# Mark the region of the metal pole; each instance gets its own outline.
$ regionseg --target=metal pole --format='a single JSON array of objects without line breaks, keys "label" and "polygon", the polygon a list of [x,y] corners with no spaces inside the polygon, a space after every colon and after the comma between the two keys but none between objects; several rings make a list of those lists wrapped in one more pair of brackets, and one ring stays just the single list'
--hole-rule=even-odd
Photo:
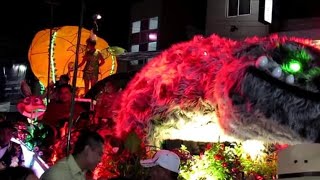
[{"label": "metal pole", "polygon": [[49,102],[49,97],[50,99],[49,93],[50,95],[49,90],[50,79],[51,63],[51,56],[53,52],[52,51],[52,45],[51,41],[52,41],[53,23],[53,8],[54,4],[52,4],[54,3],[50,4],[50,32],[49,47],[48,64],[47,83],[47,105]]},{"label": "metal pole", "polygon": [[73,119],[75,102],[76,84],[77,79],[78,63],[79,56],[79,52],[81,37],[81,32],[83,24],[83,20],[84,10],[85,3],[84,0],[81,0],[81,6],[80,17],[80,21],[78,29],[77,43],[76,50],[74,67],[74,71],[72,84],[73,88],[71,106],[70,111],[70,115],[69,120],[68,127],[67,146],[66,155],[69,155],[70,149],[71,131],[73,124]]}]

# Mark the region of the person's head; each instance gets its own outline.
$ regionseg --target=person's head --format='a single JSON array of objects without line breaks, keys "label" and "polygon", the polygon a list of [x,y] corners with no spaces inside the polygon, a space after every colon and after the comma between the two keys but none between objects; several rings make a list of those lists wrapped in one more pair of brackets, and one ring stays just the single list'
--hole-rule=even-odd
[{"label": "person's head", "polygon": [[150,168],[149,177],[150,180],[162,180],[160,179],[174,180],[178,178],[179,174],[180,163],[180,159],[178,155],[170,151],[166,150],[159,150],[154,156],[152,159],[142,160],[141,159],[140,163],[143,167]]},{"label": "person's head", "polygon": [[177,179],[179,175],[178,173],[174,172],[171,171],[158,165],[156,166],[155,166],[151,168],[150,169],[149,173],[148,180],[164,180],[162,179],[171,180],[177,180]]},{"label": "person's head", "polygon": [[64,84],[58,87],[58,97],[59,101],[64,102],[70,102],[72,97],[72,89],[71,85],[67,84]]},{"label": "person's head", "polygon": [[0,123],[0,146],[4,146],[9,144],[12,137],[13,137],[13,133],[14,133],[16,129],[15,129],[13,124],[9,121],[3,121],[1,122]]},{"label": "person's head", "polygon": [[65,84],[69,84],[70,79],[68,75],[66,74],[64,74],[60,76],[59,80],[59,84],[61,85]]},{"label": "person's head", "polygon": [[81,132],[76,142],[74,147],[73,154],[75,157],[80,158],[83,163],[82,165],[83,167],[81,168],[88,170],[93,170],[100,163],[103,153],[103,147],[104,141],[101,135],[100,136],[97,132],[91,131],[87,131],[87,130]]},{"label": "person's head", "polygon": [[38,180],[37,176],[34,174],[33,170],[30,169],[22,166],[17,166],[19,167],[7,167],[7,168],[0,171],[0,175],[1,179],[10,180]]},{"label": "person's head", "polygon": [[91,40],[93,39],[88,38],[86,41],[88,51],[92,51],[91,52],[95,50],[96,42],[96,40]]},{"label": "person's head", "polygon": [[112,82],[106,82],[105,86],[104,87],[104,91],[107,93],[115,93],[117,90],[115,86],[115,84],[114,86]]}]

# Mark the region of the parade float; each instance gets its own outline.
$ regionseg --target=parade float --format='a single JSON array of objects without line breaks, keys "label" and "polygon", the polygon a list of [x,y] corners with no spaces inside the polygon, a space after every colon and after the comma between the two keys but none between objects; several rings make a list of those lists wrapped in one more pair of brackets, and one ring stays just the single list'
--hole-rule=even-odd
[{"label": "parade float", "polygon": [[[102,80],[111,75],[115,74],[117,70],[117,64],[116,55],[123,53],[124,49],[117,47],[110,47],[106,41],[92,33],[94,31],[81,28],[81,34],[79,43],[77,40],[78,32],[78,26],[64,26],[43,30],[36,33],[30,46],[28,56],[31,69],[33,73],[42,87],[40,94],[36,92],[39,95],[34,95],[26,81],[21,81],[21,92],[25,98],[20,100],[16,106],[18,111],[24,118],[20,119],[16,122],[17,133],[12,140],[21,145],[25,159],[25,166],[33,169],[38,177],[51,165],[50,161],[53,145],[51,140],[55,139],[56,134],[59,130],[47,125],[42,122],[42,118],[46,111],[48,100],[46,100],[47,95],[51,93],[51,90],[57,86],[61,76],[66,75],[73,79],[74,72],[76,52],[79,52],[78,57],[82,60],[87,50],[87,40],[93,37],[96,42],[95,47],[97,51],[101,54],[105,62],[99,69],[97,80]],[[80,98],[85,95],[83,91],[84,86],[82,68],[77,75],[76,81],[77,97],[80,102],[88,102],[92,103],[92,99]]]},{"label": "parade float", "polygon": [[[43,30],[36,33],[29,48],[28,57],[32,71],[42,84],[47,88],[48,78],[54,83],[58,80],[61,75],[66,74],[71,78],[73,77],[75,59],[77,42],[78,26],[64,26],[60,27],[57,27],[52,30],[48,29]],[[104,39],[97,37],[96,42],[96,49],[100,50],[104,56],[105,62],[100,69],[98,80],[101,80],[117,72],[117,61],[114,52],[118,50],[122,51],[121,48],[114,47],[110,47]],[[86,41],[92,33],[92,31],[82,27],[81,34],[79,52],[79,63],[86,52]],[[84,89],[84,82],[82,78],[83,74],[83,66],[77,74],[77,88]],[[52,32],[52,36],[50,36],[50,32]]]},{"label": "parade float", "polygon": [[[318,132],[319,124],[318,118],[320,114],[319,102],[320,53],[319,48],[310,40],[291,37],[282,37],[275,35],[260,38],[252,37],[242,41],[237,41],[212,35],[208,37],[195,36],[192,40],[176,44],[155,57],[142,69],[134,75],[123,89],[114,89],[117,94],[112,101],[108,101],[108,113],[99,118],[113,121],[112,125],[94,119],[90,119],[96,123],[90,127],[101,133],[106,139],[105,154],[102,161],[93,174],[93,178],[123,176],[132,177],[145,176],[147,172],[139,166],[139,159],[151,156],[169,140],[182,140],[181,147],[172,149],[182,158],[180,179],[272,179],[276,177],[277,163],[277,153],[288,146],[296,144],[318,142],[320,137]],[[54,150],[50,163],[54,163],[65,155],[65,149],[68,138],[63,138],[51,146]],[[59,65],[59,60],[55,59],[56,66],[52,70],[51,76],[67,73],[69,60],[74,59],[69,57],[63,61],[63,65]],[[194,153],[182,143],[186,141],[196,142],[201,151]],[[33,68],[40,81],[45,83],[48,71],[38,72]],[[101,67],[108,75],[117,71],[111,71],[115,64],[112,58],[108,67]],[[101,100],[94,110],[100,109],[107,106]],[[107,79],[100,87],[109,87]],[[89,95],[94,99],[98,97],[97,93]],[[67,52],[75,45],[68,44]],[[75,140],[77,133],[74,132],[71,141]],[[38,61],[33,60],[29,63],[36,65]],[[95,91],[101,93],[111,93],[108,91]],[[55,47],[61,45],[57,40]],[[42,63],[44,68],[50,64]],[[45,56],[49,55],[47,50]]]}]

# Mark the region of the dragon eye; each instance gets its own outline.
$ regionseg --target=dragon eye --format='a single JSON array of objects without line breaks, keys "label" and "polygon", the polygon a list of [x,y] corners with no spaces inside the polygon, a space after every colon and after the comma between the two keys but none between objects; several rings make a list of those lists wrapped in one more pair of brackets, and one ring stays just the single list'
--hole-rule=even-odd
[{"label": "dragon eye", "polygon": [[296,60],[291,60],[284,65],[282,67],[283,70],[289,73],[295,74],[301,72],[302,70],[302,66],[301,62],[300,62]]},{"label": "dragon eye", "polygon": [[40,98],[34,98],[33,103],[34,103],[38,105],[42,103]]},{"label": "dragon eye", "polygon": [[27,97],[23,100],[24,104],[30,104],[31,100],[30,97]]},{"label": "dragon eye", "polygon": [[301,69],[301,63],[300,63],[297,61],[291,61],[293,62],[289,62],[289,67],[290,71],[294,72],[295,73],[300,71]]}]

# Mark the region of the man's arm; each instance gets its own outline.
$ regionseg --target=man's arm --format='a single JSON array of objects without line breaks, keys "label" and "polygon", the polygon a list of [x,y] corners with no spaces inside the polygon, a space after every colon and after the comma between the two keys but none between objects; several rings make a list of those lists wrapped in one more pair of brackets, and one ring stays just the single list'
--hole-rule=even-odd
[{"label": "man's arm", "polygon": [[85,63],[87,59],[86,56],[87,55],[84,55],[81,62],[78,66],[78,68],[82,67]]}]

